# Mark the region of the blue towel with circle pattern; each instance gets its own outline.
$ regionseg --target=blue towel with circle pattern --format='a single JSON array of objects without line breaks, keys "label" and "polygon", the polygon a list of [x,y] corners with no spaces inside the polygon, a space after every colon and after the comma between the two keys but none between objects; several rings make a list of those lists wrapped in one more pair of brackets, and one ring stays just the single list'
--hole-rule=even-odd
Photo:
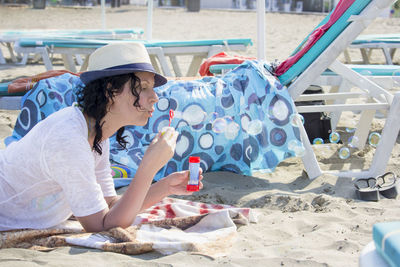
[{"label": "blue towel with circle pattern", "polygon": [[[173,172],[188,169],[188,156],[197,156],[201,158],[201,166],[204,172],[221,170],[250,175],[255,171],[271,172],[282,160],[294,156],[293,143],[301,145],[299,130],[292,122],[292,117],[295,112],[295,106],[288,92],[268,70],[268,66],[265,62],[253,61],[246,61],[222,77],[206,77],[192,81],[170,81],[165,85],[155,89],[159,97],[153,115],[144,127],[130,126],[125,128],[124,134],[128,142],[127,149],[122,149],[117,143],[114,136],[110,138],[110,162],[129,168],[132,178],[135,173],[146,149],[154,137],[161,129],[169,124],[169,110],[173,110],[175,115],[170,125],[179,132],[176,149],[174,156],[156,175],[154,179],[158,180]],[[76,100],[76,91],[81,82],[78,77],[67,74],[39,81],[34,88],[24,96],[21,111],[16,123],[13,134],[5,140],[6,145],[21,138],[38,122],[57,110],[70,105]],[[115,182],[116,188],[129,184],[131,179],[117,178]]]}]

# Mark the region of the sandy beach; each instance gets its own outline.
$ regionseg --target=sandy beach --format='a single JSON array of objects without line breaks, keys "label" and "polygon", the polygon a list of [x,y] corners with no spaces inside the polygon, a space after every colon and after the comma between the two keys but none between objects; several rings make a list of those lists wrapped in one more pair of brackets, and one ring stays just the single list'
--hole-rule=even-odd
[{"label": "sandy beach", "polygon": [[[228,256],[216,258],[182,252],[167,256],[156,253],[149,253],[137,256],[129,256],[81,248],[63,247],[47,253],[20,249],[0,249],[0,266],[34,266],[39,265],[62,266],[254,266],[357,266],[360,252],[372,239],[373,223],[400,220],[400,201],[393,199],[381,199],[378,203],[357,200],[352,180],[325,174],[313,180],[307,178],[300,158],[290,158],[279,165],[273,173],[256,173],[252,177],[223,172],[205,174],[204,190],[185,198],[208,203],[219,203],[252,208],[258,215],[259,222],[238,228],[238,237]],[[256,11],[201,10],[197,13],[187,12],[183,9],[164,9],[158,8],[154,10],[153,39],[170,39],[250,38],[256,43]],[[10,7],[0,6],[0,30],[13,29],[92,29],[101,27],[100,7],[86,8],[48,8],[39,11],[28,7]],[[326,15],[315,14],[292,14],[266,13],[266,57],[268,61],[283,61]],[[348,160],[339,159],[337,152],[340,146],[334,144],[327,146],[314,146],[323,170],[369,167],[375,149],[368,144],[363,151],[354,151]],[[147,10],[143,7],[123,6],[117,9],[107,8],[106,19],[107,28],[120,28],[139,27],[146,29]],[[0,82],[10,81],[19,77],[33,75],[45,71],[44,65],[35,63],[24,66],[11,64],[0,65]],[[400,29],[400,18],[377,18],[363,33],[367,34],[398,33]],[[19,111],[0,110],[0,140],[11,134]],[[400,139],[398,137],[387,170],[400,175]],[[357,114],[346,113],[337,130],[347,138],[351,135],[344,130],[351,126]],[[374,118],[372,131],[381,132],[384,120]],[[257,48],[255,44],[242,55],[256,56]],[[383,63],[383,58],[378,53],[373,56],[374,63]],[[400,53],[395,56],[395,63],[400,64]],[[1,46],[3,53],[8,57],[5,47]],[[61,62],[55,68],[63,69]],[[357,51],[351,51],[352,55],[357,56]],[[5,147],[2,141],[0,147]]]}]

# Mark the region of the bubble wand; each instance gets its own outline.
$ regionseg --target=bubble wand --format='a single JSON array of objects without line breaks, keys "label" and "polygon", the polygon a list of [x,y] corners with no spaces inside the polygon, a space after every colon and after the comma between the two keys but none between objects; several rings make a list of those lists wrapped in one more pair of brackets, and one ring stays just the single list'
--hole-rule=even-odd
[{"label": "bubble wand", "polygon": [[172,120],[174,116],[174,112],[173,109],[170,109],[169,112],[169,123],[168,127],[170,127]]},{"label": "bubble wand", "polygon": [[163,135],[166,131],[169,126],[170,127],[172,120],[174,116],[174,111],[171,109],[170,108],[169,115],[169,122],[168,127],[164,127],[163,128],[161,131],[161,135]]}]

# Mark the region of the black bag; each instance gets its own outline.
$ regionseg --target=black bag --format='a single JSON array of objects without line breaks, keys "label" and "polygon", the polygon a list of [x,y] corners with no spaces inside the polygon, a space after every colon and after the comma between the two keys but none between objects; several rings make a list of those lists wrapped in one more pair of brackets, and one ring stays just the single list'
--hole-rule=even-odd
[{"label": "black bag", "polygon": [[[324,112],[313,112],[311,113],[300,113],[304,118],[304,127],[307,133],[307,135],[311,143],[312,143],[315,138],[322,138],[326,144],[329,142],[329,136],[332,131],[331,126],[331,118]],[[316,100],[314,101],[299,101],[295,102],[296,107],[297,106],[322,105],[326,103],[322,100]],[[312,85],[303,94],[312,94],[323,93],[322,88],[318,86]]]}]

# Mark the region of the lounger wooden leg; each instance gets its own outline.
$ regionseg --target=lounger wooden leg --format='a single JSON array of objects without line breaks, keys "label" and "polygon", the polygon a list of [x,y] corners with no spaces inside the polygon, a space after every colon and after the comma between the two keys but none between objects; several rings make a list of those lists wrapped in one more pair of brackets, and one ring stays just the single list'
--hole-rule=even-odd
[{"label": "lounger wooden leg", "polygon": [[7,42],[6,45],[8,49],[11,59],[13,63],[17,63],[17,59],[14,53],[14,50],[12,44],[13,43]]},{"label": "lounger wooden leg", "polygon": [[20,63],[18,64],[25,65],[26,65],[29,57],[29,53],[23,53],[23,55]]},{"label": "lounger wooden leg", "polygon": [[169,77],[171,77],[173,76],[171,71],[168,65],[168,63],[166,59],[166,57],[162,49],[163,48],[159,48],[154,51],[156,51],[156,55],[161,66],[161,68],[163,72],[163,74]]},{"label": "lounger wooden leg", "polygon": [[[356,138],[353,137],[351,144],[354,147],[356,147],[361,150],[364,149],[371,127],[372,121],[376,112],[376,110],[363,110],[360,117],[359,121],[356,127],[356,131],[355,131],[354,135]],[[370,103],[375,101],[368,101]]]},{"label": "lounger wooden leg", "polygon": [[169,57],[172,64],[172,66],[174,70],[176,77],[182,77],[182,73],[179,66],[178,61],[176,56],[172,55],[170,56]]},{"label": "lounger wooden leg", "polygon": [[14,53],[14,50],[11,43],[9,42],[6,43],[11,59],[13,63],[16,63],[17,61],[16,57]]},{"label": "lounger wooden leg", "polygon": [[[335,111],[330,113],[332,130],[335,131],[336,128],[341,116],[342,112],[340,111]],[[351,85],[347,80],[343,79],[342,80],[340,87],[339,85],[338,92],[342,93],[350,91]],[[333,104],[343,104],[347,101],[344,99],[338,99],[333,101]]]},{"label": "lounger wooden leg", "polygon": [[62,54],[63,63],[66,69],[72,72],[77,72],[73,57],[72,56],[71,54]]},{"label": "lounger wooden leg", "polygon": [[304,127],[302,123],[298,123],[299,127],[300,134],[303,145],[305,149],[305,154],[302,158],[302,161],[306,171],[309,178],[310,179],[314,179],[318,177],[322,174],[322,172],[317,161],[316,157],[311,145]]},{"label": "lounger wooden leg", "polygon": [[90,55],[87,55],[84,60],[81,66],[80,71],[83,72],[81,71],[86,71],[88,66],[88,63]]},{"label": "lounger wooden leg", "polygon": [[384,54],[386,60],[386,64],[392,65],[393,64],[389,49],[385,47],[386,48],[382,48],[382,50]]},{"label": "lounger wooden leg", "polygon": [[6,64],[6,61],[0,48],[0,64]]},{"label": "lounger wooden leg", "polygon": [[385,172],[387,164],[389,160],[400,130],[400,92],[397,92],[394,96],[394,98],[391,104],[385,124],[381,134],[381,138],[379,142],[371,164],[370,172],[373,177],[383,174]]},{"label": "lounger wooden leg", "polygon": [[193,56],[193,57],[192,61],[190,65],[187,73],[186,76],[191,77],[197,76],[197,74],[199,70],[199,68],[204,58],[203,56]]},{"label": "lounger wooden leg", "polygon": [[352,171],[348,171],[338,172],[336,175],[343,177],[362,178],[375,177],[384,173],[385,171],[398,136],[400,129],[400,116],[397,115],[400,113],[400,92],[397,92],[394,96],[393,100],[391,104],[385,124],[381,134],[381,138],[379,142],[373,157],[372,162],[369,169],[365,171],[358,172]]},{"label": "lounger wooden leg", "polygon": [[158,73],[161,73],[161,69],[157,61],[155,56],[151,55],[150,54],[150,59],[153,66]]},{"label": "lounger wooden leg", "polygon": [[360,50],[364,65],[365,64],[370,64],[370,59],[369,61],[368,53],[365,48],[360,48]]},{"label": "lounger wooden leg", "polygon": [[41,51],[40,52],[40,53],[42,57],[42,59],[47,70],[53,70],[53,66],[47,49],[46,47],[42,47]]},{"label": "lounger wooden leg", "polygon": [[393,60],[397,49],[395,48],[390,48],[390,56],[393,62]]},{"label": "lounger wooden leg", "polygon": [[352,63],[351,59],[350,54],[347,48],[343,51],[344,59],[345,57],[345,62],[346,64],[350,64]]},{"label": "lounger wooden leg", "polygon": [[368,62],[372,62],[371,61],[373,50],[372,48],[366,50],[367,52],[367,54]]}]

